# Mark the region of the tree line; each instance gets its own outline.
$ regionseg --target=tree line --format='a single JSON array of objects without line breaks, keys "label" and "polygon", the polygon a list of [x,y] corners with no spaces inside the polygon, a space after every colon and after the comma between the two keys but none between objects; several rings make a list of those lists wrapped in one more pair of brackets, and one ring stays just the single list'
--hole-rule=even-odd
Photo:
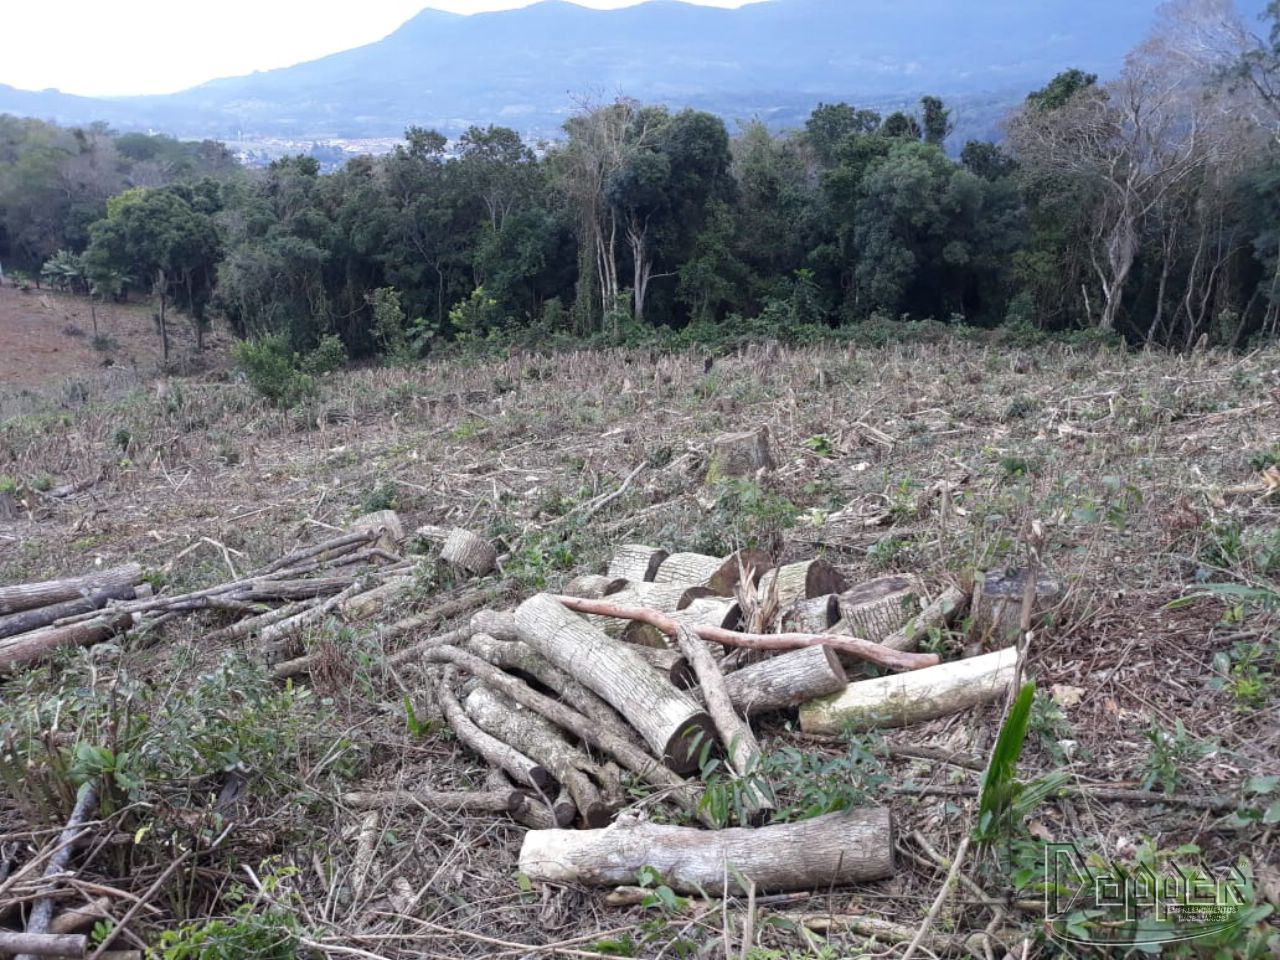
[{"label": "tree line", "polygon": [[621,100],[579,106],[558,142],[533,147],[504,126],[473,127],[455,141],[415,126],[388,156],[356,158],[329,175],[311,157],[285,157],[263,170],[241,170],[217,144],[194,144],[0,118],[0,259],[42,273],[46,281],[98,296],[155,295],[162,337],[175,307],[201,331],[215,314],[243,338],[275,337],[299,353],[336,339],[349,355],[421,355],[440,343],[511,335],[618,338],[660,326],[713,333],[742,324],[780,336],[908,316],[980,326],[1099,331],[1137,344],[1237,346],[1279,332],[1280,286],[1280,2],[1272,4],[1261,36],[1224,0],[1174,0],[1113,81],[1069,69],[1029,96],[1008,120],[1003,142],[970,142],[950,156],[951,113],[938,97],[924,97],[915,112],[880,113],[841,103],[818,105],[801,130],[776,134],[756,120],[731,133],[718,116]]}]

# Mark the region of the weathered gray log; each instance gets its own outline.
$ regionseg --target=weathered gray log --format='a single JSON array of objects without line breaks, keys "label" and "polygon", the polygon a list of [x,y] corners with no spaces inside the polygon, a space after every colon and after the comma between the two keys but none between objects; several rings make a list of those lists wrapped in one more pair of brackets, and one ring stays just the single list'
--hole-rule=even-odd
[{"label": "weathered gray log", "polygon": [[553,778],[548,770],[510,745],[480,729],[469,717],[457,700],[446,678],[437,685],[437,697],[446,718],[460,742],[494,766],[503,770],[517,782],[543,792],[550,789]]},{"label": "weathered gray log", "polygon": [[691,688],[697,681],[689,664],[677,649],[666,647],[652,647],[640,645],[634,645],[635,652],[677,689],[684,690]]},{"label": "weathered gray log", "polygon": [[100,920],[111,919],[111,897],[98,897],[83,905],[62,910],[54,916],[49,925],[49,934],[67,934],[79,932]]},{"label": "weathered gray log", "polygon": [[810,647],[769,658],[725,675],[725,683],[734,707],[747,716],[794,707],[812,699],[837,693],[846,687],[847,677],[838,655],[828,647]]},{"label": "weathered gray log", "polygon": [[634,727],[665,763],[678,773],[688,773],[697,768],[698,743],[715,733],[710,718],[693,699],[655,672],[630,645],[615,641],[545,593],[527,599],[516,609],[516,622],[521,639],[553,663],[571,673],[610,704]]},{"label": "weathered gray log", "polygon": [[471,616],[470,625],[473,632],[479,634],[485,634],[501,641],[515,641],[519,639],[515,624],[514,614],[508,611],[497,611],[485,609],[477,612]]},{"label": "weathered gray log", "polygon": [[359,620],[370,616],[383,610],[414,587],[416,579],[410,576],[393,578],[377,587],[350,597],[339,604],[336,610],[350,620]]},{"label": "weathered gray log", "polygon": [[486,540],[469,531],[459,528],[453,528],[441,549],[441,559],[449,564],[475,576],[485,576],[495,568],[498,555],[496,549]]},{"label": "weathered gray log", "polygon": [[142,567],[136,563],[130,563],[79,577],[31,583],[0,586],[0,615],[6,615],[81,598],[85,593],[105,588],[138,583],[142,578]]},{"label": "weathered gray log", "polygon": [[766,424],[752,431],[723,435],[715,439],[712,443],[706,482],[712,484],[727,478],[752,477],[762,471],[774,470],[776,466],[770,447],[770,432]]},{"label": "weathered gray log", "polygon": [[[710,598],[712,594],[708,588],[683,584],[667,583],[631,582],[623,588],[609,595],[608,599],[620,605],[641,607],[666,613],[674,613],[685,609],[698,599]],[[586,621],[611,636],[620,638],[628,643],[654,647],[669,647],[669,642],[663,633],[646,623],[604,616],[587,615]]]},{"label": "weathered gray log", "polygon": [[739,779],[745,779],[743,802],[751,822],[757,825],[763,823],[774,806],[768,789],[761,779],[759,744],[749,724],[737,715],[722,675],[706,644],[688,628],[682,627],[677,634],[678,647],[693,668],[709,713],[718,732],[733,771]]},{"label": "weathered gray log", "polygon": [[571,596],[594,599],[599,599],[617,592],[625,588],[629,582],[624,578],[601,575],[586,574],[575,578],[566,585],[564,593]]},{"label": "weathered gray log", "polygon": [[13,931],[0,930],[0,956],[9,956],[18,955],[20,960],[24,957],[42,957],[75,958],[82,960],[86,955],[88,940],[86,936],[75,934],[63,934],[25,933]]},{"label": "weathered gray log", "polygon": [[[513,820],[530,829],[551,829],[569,827],[576,817],[577,811],[567,793],[562,788],[563,802],[551,800],[544,795],[522,790],[518,791],[519,805],[509,813]],[[511,782],[503,771],[491,767],[486,777],[485,786],[488,791],[500,791],[513,788]]]},{"label": "weathered gray log", "polygon": [[866,729],[904,726],[952,714],[1005,695],[1014,680],[1018,649],[1012,647],[983,656],[944,663],[930,668],[851,683],[840,693],[808,702],[800,707],[801,729],[807,733],[836,733],[846,729]]},{"label": "weathered gray log", "polygon": [[789,564],[762,574],[758,588],[760,596],[767,597],[776,585],[778,605],[784,609],[799,600],[809,599],[843,592],[845,585],[842,576],[825,560],[818,558],[812,560]]},{"label": "weathered gray log", "polygon": [[682,623],[694,626],[709,626],[731,630],[738,629],[741,621],[741,607],[736,601],[717,597],[705,597],[696,599],[682,610],[677,612],[676,618]]},{"label": "weathered gray log", "polygon": [[632,736],[632,732],[609,704],[566,672],[552,664],[522,641],[503,641],[482,633],[473,635],[467,647],[488,662],[504,669],[513,670],[535,680],[596,723],[609,728],[615,735],[625,738]]},{"label": "weathered gray log", "polygon": [[772,564],[768,554],[761,550],[743,549],[723,558],[694,553],[676,553],[669,556],[658,569],[655,579],[656,583],[680,583],[706,587],[716,595],[725,597],[732,596],[744,571],[751,582],[755,583]]},{"label": "weathered gray log", "polygon": [[60,627],[51,626],[0,640],[0,676],[9,673],[19,667],[41,659],[58,649],[77,646],[87,646],[104,641],[132,626],[131,614],[105,612],[102,616]]},{"label": "weathered gray log", "polygon": [[[987,572],[975,585],[972,613],[971,635],[977,644],[1003,646],[1017,641],[1020,634],[1022,609],[1028,586],[1028,571],[1019,569]],[[1036,574],[1029,622],[1033,627],[1043,624],[1062,593],[1061,584],[1041,571]]]},{"label": "weathered gray log", "polygon": [[135,598],[135,584],[122,583],[89,590],[81,597],[0,617],[0,639],[6,638],[51,625],[60,619],[103,608],[110,600],[126,600]]},{"label": "weathered gray log", "polygon": [[348,526],[349,532],[366,532],[375,534],[377,544],[385,550],[394,552],[405,539],[405,533],[403,524],[397,513],[392,510],[380,510],[359,517]]},{"label": "weathered gray log", "polygon": [[920,640],[927,636],[931,631],[944,629],[967,609],[969,600],[967,593],[955,587],[948,587],[916,616],[907,621],[903,626],[884,639],[882,645],[899,651],[914,651]]},{"label": "weathered gray log", "polygon": [[379,810],[418,806],[440,811],[471,813],[512,813],[523,807],[524,799],[520,792],[513,787],[505,790],[469,791],[442,791],[423,789],[372,791],[354,791],[342,795],[342,801],[349,806],[361,810]]},{"label": "weathered gray log", "polygon": [[781,627],[784,632],[817,633],[828,633],[839,619],[840,607],[837,595],[830,595],[798,600],[783,610],[781,618]]},{"label": "weathered gray log", "polygon": [[658,570],[669,554],[665,550],[637,544],[624,544],[617,549],[608,567],[608,577],[619,578],[634,582],[652,582]]},{"label": "weathered gray log", "polygon": [[510,745],[540,763],[566,788],[587,825],[593,827],[606,826],[612,819],[612,811],[605,803],[592,777],[599,776],[598,768],[589,757],[566,740],[561,730],[536,713],[510,701],[482,684],[469,693],[464,704],[467,713],[482,730]]},{"label": "weathered gray log", "polygon": [[919,610],[920,583],[915,577],[895,575],[877,578],[854,586],[839,596],[839,606],[843,632],[879,643],[902,627]]},{"label": "weathered gray log", "polygon": [[591,831],[529,831],[521,848],[518,869],[533,881],[610,886],[636,884],[641,870],[651,866],[675,892],[694,894],[724,890],[742,896],[752,884],[758,893],[821,889],[888,878],[894,874],[894,841],[891,815],[887,807],[843,811],[803,821],[756,828],[736,828],[712,831],[649,823],[622,825]]}]

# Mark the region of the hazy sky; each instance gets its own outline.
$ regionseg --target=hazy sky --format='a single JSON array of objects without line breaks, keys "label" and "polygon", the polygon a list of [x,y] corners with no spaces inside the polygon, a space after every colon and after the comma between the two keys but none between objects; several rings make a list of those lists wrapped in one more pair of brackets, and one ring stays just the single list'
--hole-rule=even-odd
[{"label": "hazy sky", "polygon": [[[83,96],[172,92],[214,78],[293,64],[380,39],[426,6],[465,14],[524,6],[532,0],[310,0],[219,0],[217,4],[190,0],[43,0],[39,3],[4,1],[0,10],[0,83],[36,90],[52,87]],[[584,6],[610,8],[632,5],[637,0],[574,0]],[[736,7],[756,0],[691,0],[708,6]]]}]

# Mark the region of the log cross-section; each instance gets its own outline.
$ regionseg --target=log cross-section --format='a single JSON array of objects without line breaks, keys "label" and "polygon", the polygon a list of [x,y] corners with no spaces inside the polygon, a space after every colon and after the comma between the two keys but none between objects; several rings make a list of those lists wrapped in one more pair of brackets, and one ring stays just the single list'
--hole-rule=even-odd
[{"label": "log cross-section", "polygon": [[698,747],[716,732],[708,716],[691,696],[675,688],[628,645],[614,640],[544,593],[528,599],[516,609],[516,626],[522,640],[548,660],[574,676],[619,711],[669,767],[682,774],[696,770]]}]

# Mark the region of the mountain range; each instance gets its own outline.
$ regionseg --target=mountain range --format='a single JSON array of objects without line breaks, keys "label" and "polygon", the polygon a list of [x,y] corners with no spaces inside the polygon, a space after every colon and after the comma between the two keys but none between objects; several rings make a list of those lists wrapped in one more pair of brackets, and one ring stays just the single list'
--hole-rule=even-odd
[{"label": "mountain range", "polygon": [[[326,139],[395,137],[412,123],[454,134],[474,123],[510,125],[529,138],[552,137],[579,103],[623,94],[645,101],[710,110],[732,121],[758,116],[774,127],[796,127],[819,101],[842,101],[884,109],[910,104],[923,93],[940,94],[954,108],[960,135],[991,135],[1006,108],[1068,66],[1112,76],[1151,26],[1159,0],[769,0],[731,10],[660,0],[607,12],[559,0],[545,0],[526,8],[465,16],[426,9],[381,41],[290,67],[220,79],[174,94],[100,99],[0,86],[0,111],[74,124],[103,120],[121,129],[151,129],[184,137]],[[1246,16],[1256,16],[1264,0],[1246,0]]]}]

